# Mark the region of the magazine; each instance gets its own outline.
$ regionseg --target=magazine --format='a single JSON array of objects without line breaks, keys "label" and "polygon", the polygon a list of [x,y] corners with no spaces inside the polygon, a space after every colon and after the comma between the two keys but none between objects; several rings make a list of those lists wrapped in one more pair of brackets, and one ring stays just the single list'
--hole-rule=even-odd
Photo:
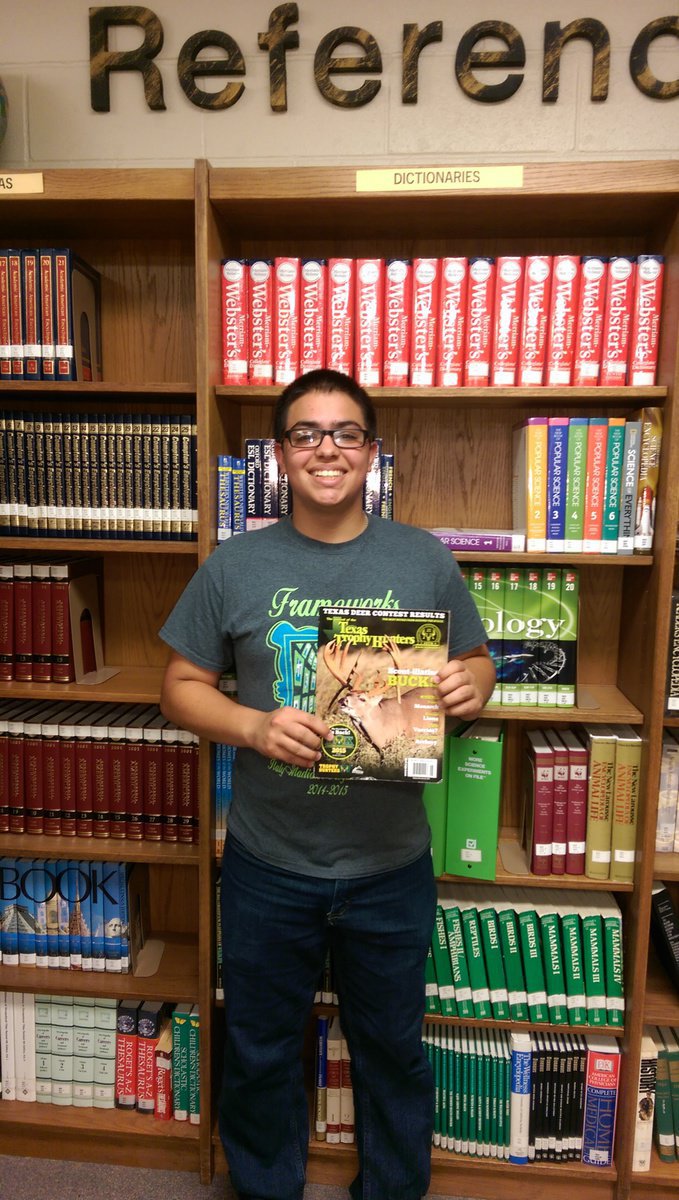
[{"label": "magazine", "polygon": [[316,689],[316,712],[332,727],[332,737],[323,742],[315,773],[319,777],[349,777],[370,780],[415,781],[437,781],[441,778],[444,734],[444,715],[439,706],[436,684],[432,681],[448,660],[449,612],[438,611],[394,610],[321,607],[319,611],[319,632]]}]

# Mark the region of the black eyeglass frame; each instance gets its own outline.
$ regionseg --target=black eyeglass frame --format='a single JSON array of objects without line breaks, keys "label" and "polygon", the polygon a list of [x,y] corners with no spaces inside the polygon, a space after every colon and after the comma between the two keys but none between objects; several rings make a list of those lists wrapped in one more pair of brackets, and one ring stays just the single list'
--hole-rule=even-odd
[{"label": "black eyeglass frame", "polygon": [[[368,441],[372,440],[370,431],[364,428],[355,426],[345,427],[340,427],[333,429],[321,429],[311,426],[294,427],[283,432],[281,442],[287,439],[293,449],[317,449],[322,443],[326,436],[330,436],[335,446],[340,449],[359,449],[364,447]],[[354,435],[360,433],[363,441],[352,446],[340,445],[336,438],[348,435]],[[296,434],[313,435],[314,441],[306,445],[295,445],[291,437]]]}]

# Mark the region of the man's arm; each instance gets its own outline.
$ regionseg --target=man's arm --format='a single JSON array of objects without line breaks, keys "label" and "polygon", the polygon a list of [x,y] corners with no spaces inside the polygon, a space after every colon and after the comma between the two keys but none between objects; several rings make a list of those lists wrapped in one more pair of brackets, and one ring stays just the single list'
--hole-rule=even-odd
[{"label": "man's arm", "polygon": [[241,705],[219,691],[218,687],[220,672],[202,668],[173,651],[164,675],[160,703],[162,713],[177,725],[212,741],[253,749],[267,758],[273,757],[293,765],[309,768],[320,757],[319,740],[329,734],[329,727],[316,716],[288,706],[268,713]]},{"label": "man's arm", "polygon": [[482,644],[449,661],[437,677],[441,706],[446,716],[453,716],[470,720],[477,717],[489,699],[495,685],[496,674],[494,664],[486,644]]}]

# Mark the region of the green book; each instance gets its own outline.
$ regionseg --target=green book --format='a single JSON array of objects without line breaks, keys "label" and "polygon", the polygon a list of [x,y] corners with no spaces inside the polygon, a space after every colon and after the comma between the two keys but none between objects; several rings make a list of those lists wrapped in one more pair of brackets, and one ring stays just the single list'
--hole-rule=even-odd
[{"label": "green book", "polygon": [[[460,1027],[452,1029],[454,1071],[453,1076],[453,1138],[452,1147],[456,1153],[461,1153],[462,1137],[462,1090],[463,1086],[462,1071],[462,1044]],[[451,1144],[449,1138],[449,1149]]]},{"label": "green book", "polygon": [[679,1159],[679,1041],[676,1030],[668,1026],[660,1026],[659,1031],[666,1048],[669,1074],[670,1095],[675,1143],[675,1154]]},{"label": "green book", "polygon": [[617,554],[618,549],[618,534],[623,473],[623,459],[625,435],[625,417],[608,417],[608,428],[607,451],[604,488],[604,501],[601,540],[601,553]]},{"label": "green book", "polygon": [[[501,566],[491,564],[485,568],[486,576],[484,601],[485,613],[484,625],[488,636],[488,649],[496,665],[501,664],[503,653],[503,633],[505,610],[505,569]],[[497,670],[495,686],[488,703],[503,704],[502,670]]]},{"label": "green book", "polygon": [[458,1015],[463,1018],[470,1018],[474,1016],[474,1009],[469,971],[463,935],[460,908],[454,901],[444,901],[442,905],[444,913],[453,978]]},{"label": "green book", "polygon": [[540,638],[539,659],[540,665],[537,688],[537,701],[539,706],[555,706],[557,702],[557,689],[560,672],[560,654],[559,643],[562,624],[561,603],[561,572],[559,568],[550,565],[541,567],[540,576]]},{"label": "green book", "polygon": [[440,1026],[435,1024],[433,1035],[432,1058],[432,1065],[434,1084],[434,1118],[433,1141],[434,1146],[440,1147],[441,1139],[441,1057]]},{"label": "green book", "polygon": [[447,1040],[447,1031],[445,1026],[440,1026],[439,1033],[441,1074],[440,1095],[440,1145],[442,1149],[447,1149],[448,1143],[448,1115],[449,1093],[449,1064]]},{"label": "green book", "polygon": [[538,682],[540,670],[541,622],[540,580],[541,576],[540,567],[522,567],[523,613],[523,650],[524,660],[521,675],[521,704],[525,706],[536,706],[538,702]]},{"label": "green book", "polygon": [[445,870],[447,812],[448,806],[448,759],[450,736],[445,736],[441,768],[441,778],[437,783],[429,782],[424,785],[422,797],[431,833],[431,850],[434,875],[438,877],[444,874]]},{"label": "green book", "polygon": [[488,981],[492,1014],[495,1019],[506,1020],[510,1018],[510,1012],[497,913],[490,897],[480,897],[478,915],[481,931],[482,943]]},{"label": "green book", "polygon": [[523,658],[523,596],[522,573],[521,568],[509,565],[505,569],[504,622],[501,663],[496,665],[501,677],[503,705],[520,705],[522,693],[521,681]]},{"label": "green book", "polygon": [[189,1019],[192,1007],[191,1003],[180,1003],[175,1006],[172,1016],[172,1069],[173,1115],[175,1120],[186,1121],[189,1115]]},{"label": "green book", "polygon": [[561,623],[558,640],[561,662],[556,691],[556,704],[560,707],[574,707],[576,702],[578,630],[579,626],[579,573],[577,568],[565,567],[561,569]]},{"label": "green book", "polygon": [[580,914],[577,908],[578,893],[560,889],[555,896],[555,904],[560,917],[568,1021],[570,1026],[583,1026],[587,1024],[587,1009]]},{"label": "green book", "polygon": [[477,1107],[478,1091],[476,1030],[471,1027],[468,1031],[468,1090],[469,1094],[468,1117],[468,1152],[470,1156],[475,1156],[477,1152]]},{"label": "green book", "polygon": [[497,1031],[491,1029],[485,1032],[489,1046],[490,1062],[490,1154],[491,1158],[498,1158],[499,1080],[499,1070],[498,1051],[496,1037]]},{"label": "green book", "polygon": [[554,902],[547,892],[541,890],[536,901],[536,909],[540,922],[546,990],[550,1024],[568,1024],[568,1012],[564,972],[563,951],[561,943],[559,919]]},{"label": "green book", "polygon": [[606,989],[604,967],[604,955],[603,922],[600,910],[585,903],[580,903],[580,910],[582,926],[583,957],[588,1018],[588,1026],[601,1026],[607,1024]]},{"label": "green book", "polygon": [[642,739],[638,732],[630,726],[616,724],[613,728],[616,738],[611,837],[611,854],[610,879],[619,882],[633,882],[634,874],[637,823],[640,786]]},{"label": "green book", "polygon": [[449,1091],[447,1105],[448,1122],[447,1139],[447,1147],[451,1152],[454,1148],[455,1134],[455,1121],[456,1117],[455,1108],[457,1099],[455,1090],[458,1085],[457,1076],[457,1059],[454,1040],[454,1030],[450,1027],[446,1027],[445,1033],[448,1087]]},{"label": "green book", "polygon": [[483,1131],[482,1152],[484,1157],[489,1157],[491,1153],[491,1144],[494,1140],[492,1111],[493,1107],[493,1098],[492,1057],[488,1030],[482,1028],[479,1032],[482,1047],[484,1104],[483,1113]]},{"label": "green book", "polygon": [[531,1021],[544,1022],[549,1019],[546,988],[542,958],[540,923],[536,912],[534,899],[526,896],[527,889],[513,889],[515,896],[514,908],[517,914],[529,1014]]},{"label": "green book", "polygon": [[496,900],[496,908],[505,975],[507,986],[510,1019],[517,1021],[527,1021],[529,1017],[526,994],[526,987],[523,971],[518,923],[517,916],[503,889],[499,889],[502,898]]},{"label": "green book", "polygon": [[445,1016],[457,1016],[457,1007],[455,997],[455,990],[444,915],[442,905],[438,904],[436,910],[435,924],[431,943],[441,1014]]},{"label": "green book", "polygon": [[459,726],[449,740],[447,760],[448,774],[448,805],[447,809],[445,869],[446,873],[473,879],[495,880],[504,736],[504,725],[499,721],[482,718],[469,725]]},{"label": "green book", "polygon": [[441,1013],[441,1006],[439,998],[438,990],[432,945],[430,944],[425,965],[425,1011],[427,1015],[435,1015]]},{"label": "green book", "polygon": [[674,1126],[672,1107],[670,1074],[669,1067],[669,1052],[659,1028],[653,1027],[652,1034],[657,1053],[655,1105],[655,1137],[658,1154],[661,1160],[667,1162],[674,1162],[676,1158]]},{"label": "green book", "polygon": [[193,1005],[189,1017],[188,1051],[189,1123],[196,1125],[200,1123],[200,1014],[198,1005]]},{"label": "green book", "polygon": [[484,1157],[484,1140],[486,1136],[487,1124],[487,1100],[486,1061],[483,1042],[483,1030],[477,1029],[475,1033],[477,1073],[477,1088],[476,1153],[477,1157]]},{"label": "green book", "polygon": [[605,725],[584,725],[589,756],[586,838],[586,856],[585,873],[589,878],[608,879],[610,874],[612,820],[615,771],[616,738],[613,729]]},{"label": "green book", "polygon": [[603,893],[596,898],[601,909],[603,925],[605,982],[607,1023],[612,1026],[622,1026],[624,1022],[625,1001],[624,996],[622,925],[622,914],[614,896],[609,893]]},{"label": "green book", "polygon": [[571,417],[569,422],[566,491],[565,540],[565,553],[583,553],[583,534],[587,449],[588,427],[589,422],[587,417]]},{"label": "green book", "polygon": [[461,1059],[461,1085],[462,1089],[461,1104],[461,1144],[460,1151],[464,1154],[469,1154],[469,1127],[470,1087],[469,1064],[470,1055],[468,1029],[464,1025],[460,1031]]},{"label": "green book", "polygon": [[478,1018],[490,1018],[492,1014],[487,974],[485,964],[478,911],[473,900],[464,898],[460,902],[463,937],[467,957],[474,1009],[474,1016]]}]

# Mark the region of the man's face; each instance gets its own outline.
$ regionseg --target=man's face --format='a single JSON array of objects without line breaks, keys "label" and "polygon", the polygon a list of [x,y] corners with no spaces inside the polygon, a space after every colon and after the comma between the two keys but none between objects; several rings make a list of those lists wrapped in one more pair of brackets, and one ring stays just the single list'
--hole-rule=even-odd
[{"label": "man's face", "polygon": [[[276,456],[280,469],[287,474],[296,507],[300,505],[308,512],[325,512],[333,508],[344,514],[362,507],[363,486],[368,468],[376,451],[375,443],[368,441],[363,447],[349,449],[337,447],[330,436],[325,436],[320,445],[309,449],[295,449],[286,438],[281,445],[276,444]],[[365,428],[365,420],[359,405],[344,393],[334,391],[329,393],[312,392],[294,401],[289,408],[286,429],[315,427],[320,429]]]}]

